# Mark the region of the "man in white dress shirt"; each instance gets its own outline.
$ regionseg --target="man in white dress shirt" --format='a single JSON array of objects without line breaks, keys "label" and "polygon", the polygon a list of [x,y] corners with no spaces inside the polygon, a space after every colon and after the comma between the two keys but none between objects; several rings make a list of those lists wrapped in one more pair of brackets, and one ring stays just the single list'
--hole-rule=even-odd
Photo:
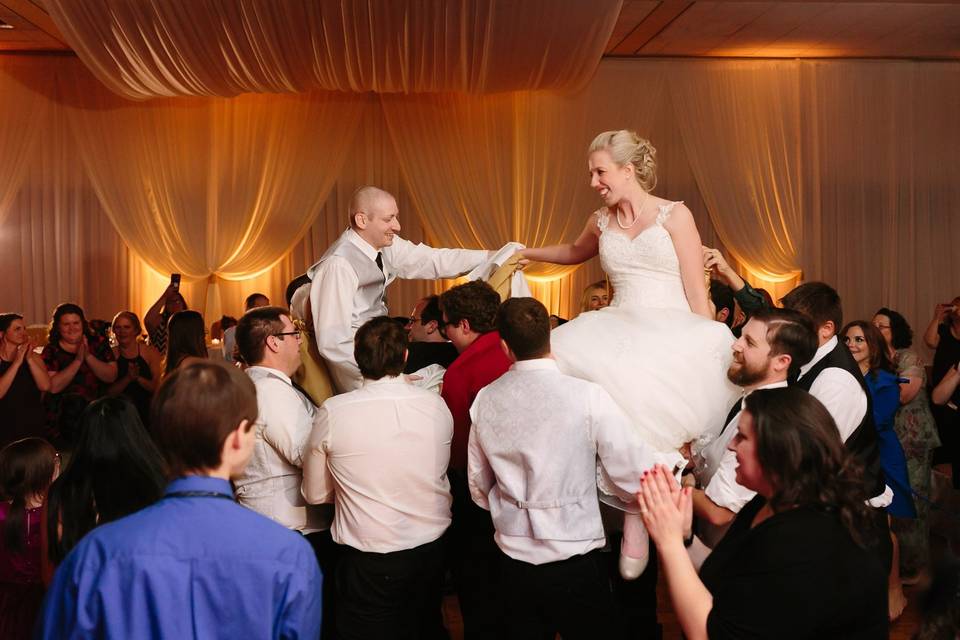
[{"label": "man in white dress shirt", "polygon": [[[795,376],[802,365],[809,361],[817,348],[817,341],[812,324],[808,317],[796,311],[775,309],[756,312],[744,326],[740,337],[733,345],[733,360],[727,372],[728,379],[744,389],[743,397],[758,389],[786,387],[791,373]],[[742,397],[730,411],[718,436],[703,448],[698,457],[703,460],[691,476],[685,476],[684,483],[695,478],[699,488],[693,490],[693,509],[698,521],[697,536],[707,547],[713,548],[722,537],[729,524],[744,505],[754,497],[755,492],[736,483],[736,454],[727,447],[736,434],[742,410]]]},{"label": "man in white dress shirt", "polygon": [[491,252],[484,250],[435,249],[422,244],[414,244],[399,237],[400,227],[397,203],[392,195],[377,187],[365,186],[355,192],[350,205],[350,226],[306,274],[311,278],[310,301],[318,350],[327,363],[338,393],[360,388],[363,380],[353,356],[353,337],[358,328],[371,318],[387,315],[385,288],[396,278],[411,278],[433,279],[457,277],[470,271],[486,260]]},{"label": "man in white dress shirt", "polygon": [[599,551],[606,543],[597,499],[598,459],[605,490],[629,503],[634,502],[641,474],[659,461],[673,467],[683,462],[680,454],[657,454],[643,443],[625,415],[605,391],[594,383],[561,374],[550,354],[550,328],[547,310],[533,298],[513,298],[502,304],[496,319],[503,349],[514,362],[509,371],[479,392],[470,411],[472,421],[468,449],[468,480],[473,501],[491,512],[495,527],[494,539],[502,552],[501,583],[507,638],[551,637],[558,631],[565,640],[621,636],[619,615],[612,596],[608,563]]},{"label": "man in white dress shirt", "polygon": [[243,474],[234,480],[237,497],[240,503],[305,536],[313,548],[323,572],[324,637],[333,637],[327,631],[333,621],[333,570],[336,550],[328,534],[333,511],[330,505],[308,505],[301,494],[303,448],[310,433],[317,410],[310,399],[293,384],[291,377],[300,365],[300,335],[287,312],[283,308],[266,306],[251,309],[241,318],[236,328],[236,341],[240,357],[249,365],[245,372],[252,380],[256,389],[259,412],[255,427],[255,442],[252,457]]},{"label": "man in white dress shirt", "polygon": [[796,287],[781,300],[784,307],[804,313],[810,317],[817,333],[819,346],[812,359],[801,368],[799,377],[794,384],[806,390],[823,403],[835,421],[845,447],[864,466],[864,482],[867,495],[872,496],[869,504],[875,508],[879,542],[876,550],[889,571],[892,558],[892,548],[885,508],[892,502],[893,492],[885,483],[880,461],[878,441],[869,391],[861,373],[848,348],[840,343],[836,335],[842,325],[842,302],[836,290],[822,282],[808,282]]},{"label": "man in white dress shirt", "polygon": [[439,395],[407,383],[402,375],[408,339],[402,326],[386,316],[369,320],[356,333],[355,358],[364,379],[362,388],[329,398],[320,408],[304,454],[303,494],[309,503],[334,502],[336,509],[331,531],[333,540],[341,546],[337,574],[337,624],[338,638],[434,637],[441,630],[443,551],[440,539],[450,524],[452,499],[446,474],[453,430],[452,416]]}]

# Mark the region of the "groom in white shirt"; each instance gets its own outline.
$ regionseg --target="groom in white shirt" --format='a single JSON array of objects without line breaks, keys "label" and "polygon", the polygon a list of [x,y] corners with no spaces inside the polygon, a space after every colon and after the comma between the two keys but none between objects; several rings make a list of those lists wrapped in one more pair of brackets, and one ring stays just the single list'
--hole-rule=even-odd
[{"label": "groom in white shirt", "polygon": [[372,318],[387,315],[385,289],[395,278],[416,279],[454,278],[469,272],[487,259],[491,252],[485,250],[435,249],[422,244],[415,244],[400,238],[399,212],[395,198],[384,190],[371,186],[363,186],[354,193],[350,206],[350,226],[306,273],[311,278],[310,303],[318,351],[327,364],[337,391],[341,393],[359,388],[363,379],[353,357],[354,336],[358,328]]},{"label": "groom in white shirt", "polygon": [[628,503],[634,502],[641,474],[658,462],[673,467],[683,461],[679,453],[657,454],[643,443],[625,415],[600,385],[562,374],[550,354],[550,328],[547,310],[533,298],[513,298],[502,304],[496,318],[502,348],[514,363],[508,372],[479,392],[470,411],[472,422],[468,448],[468,478],[473,501],[492,512],[496,543],[501,551],[501,587],[508,638],[552,637],[558,631],[565,640],[621,636],[620,619],[612,595],[608,563],[599,550],[606,544],[597,495],[598,460],[605,489]]}]

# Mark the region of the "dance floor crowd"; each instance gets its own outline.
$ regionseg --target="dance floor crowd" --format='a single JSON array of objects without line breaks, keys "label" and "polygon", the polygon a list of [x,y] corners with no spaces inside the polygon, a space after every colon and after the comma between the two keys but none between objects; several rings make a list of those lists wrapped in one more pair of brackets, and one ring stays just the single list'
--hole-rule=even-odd
[{"label": "dance floor crowd", "polygon": [[[16,312],[0,317],[0,638],[446,638],[443,595],[456,594],[464,638],[658,638],[657,587],[663,585],[686,638],[885,638],[905,604],[903,585],[919,583],[927,593],[919,638],[954,638],[959,624],[957,514],[945,514],[945,553],[931,554],[935,454],[952,467],[953,496],[960,484],[960,296],[937,306],[921,338],[936,353],[930,369],[919,357],[910,325],[898,311],[881,306],[871,318],[845,319],[839,293],[826,282],[804,282],[778,301],[744,281],[717,250],[703,247],[688,208],[654,196],[655,149],[632,131],[599,134],[589,150],[591,185],[605,202],[573,243],[529,249],[512,242],[499,251],[436,249],[402,240],[395,197],[373,186],[357,189],[350,205],[350,225],[314,266],[287,287],[285,306],[251,293],[242,317],[214,322],[223,355],[208,353],[205,319],[180,295],[177,277],[144,317],[122,310],[108,323],[88,319],[76,303],[59,304],[40,344]],[[567,322],[524,293],[521,270],[531,261],[576,264],[598,255],[609,280],[586,288],[580,314]],[[439,279],[469,274],[467,282],[419,301],[407,318],[388,317],[384,291],[395,277]]]},{"label": "dance floor crowd", "polygon": [[[656,637],[656,571],[664,572],[678,617],[691,638],[699,628],[713,637],[809,637],[814,630],[832,637],[883,637],[904,583],[930,578],[929,494],[933,451],[939,443],[932,405],[955,430],[960,342],[960,298],[938,307],[923,340],[937,347],[932,382],[911,344],[912,330],[900,313],[883,307],[869,320],[842,323],[839,296],[822,282],[800,285],[778,309],[746,284],[734,291],[719,275],[710,288],[716,316],[737,335],[728,378],[747,392],[712,438],[703,438],[674,458],[647,448],[600,386],[562,374],[550,356],[550,326],[559,324],[532,298],[505,301],[483,282],[468,283],[419,302],[410,317],[370,319],[356,334],[355,353],[365,384],[318,406],[294,380],[301,363],[301,334],[290,311],[254,294],[232,335],[237,364],[206,359],[203,319],[174,290],[164,293],[148,335],[133,312],[117,313],[106,336],[73,303],[57,306],[43,350],[34,347],[18,314],[0,315],[0,401],[5,423],[0,468],[2,491],[2,637],[27,637],[36,623],[42,637],[209,637],[345,637],[447,637],[440,611],[443,590],[458,593],[466,637]],[[829,405],[807,392],[802,368],[826,352],[862,387],[879,458],[846,449]],[[599,469],[602,491],[637,506],[659,556],[635,582],[616,572],[623,517],[596,496]],[[403,372],[427,363],[441,365],[447,372],[441,394],[413,385]],[[583,313],[597,313],[609,300],[602,281],[584,291]],[[882,467],[885,484],[866,486],[864,469]],[[879,509],[865,501],[885,492],[891,495]],[[929,622],[949,626],[949,610]]]}]

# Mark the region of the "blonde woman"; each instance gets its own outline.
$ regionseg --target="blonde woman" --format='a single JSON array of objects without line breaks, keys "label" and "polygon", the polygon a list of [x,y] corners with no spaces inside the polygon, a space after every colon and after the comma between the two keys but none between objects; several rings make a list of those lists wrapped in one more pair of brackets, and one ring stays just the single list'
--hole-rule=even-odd
[{"label": "blonde woman", "polygon": [[[733,337],[727,326],[712,320],[704,278],[702,244],[693,216],[683,204],[652,195],[656,182],[656,151],[650,142],[627,130],[602,132],[590,145],[588,163],[592,185],[604,205],[589,216],[579,237],[573,243],[523,250],[523,260],[575,265],[598,255],[615,293],[609,307],[581,315],[552,332],[553,353],[563,372],[601,384],[626,413],[648,444],[661,451],[677,450],[709,428],[721,424],[736,398],[737,391],[724,375],[731,361]],[[638,516],[627,513],[624,524],[624,540],[621,550],[621,573],[627,579],[637,577],[647,565],[647,535]],[[635,511],[635,507],[620,504],[621,508]]]}]

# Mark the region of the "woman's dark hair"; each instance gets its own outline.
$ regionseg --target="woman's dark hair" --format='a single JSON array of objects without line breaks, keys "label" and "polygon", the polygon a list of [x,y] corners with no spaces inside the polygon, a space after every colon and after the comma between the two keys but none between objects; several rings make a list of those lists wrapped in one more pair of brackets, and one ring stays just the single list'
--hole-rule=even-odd
[{"label": "woman's dark hair", "polygon": [[9,444],[0,451],[0,489],[4,499],[11,500],[11,506],[3,526],[3,539],[6,550],[11,553],[20,553],[26,549],[25,530],[26,502],[29,497],[36,495],[44,495],[51,483],[55,469],[57,452],[51,444],[40,438],[31,437],[18,440]]},{"label": "woman's dark hair", "polygon": [[205,330],[203,317],[199,312],[191,310],[177,312],[172,315],[168,322],[166,361],[164,370],[167,375],[175,369],[186,357],[193,357],[208,358],[205,340]]},{"label": "woman's dark hair", "polygon": [[6,313],[0,314],[0,332],[6,332],[9,328],[12,323],[16,320],[22,320],[23,316],[18,313],[14,313]]},{"label": "woman's dark hair", "polygon": [[890,320],[891,341],[891,345],[895,350],[908,348],[912,345],[913,337],[913,331],[906,319],[898,312],[888,308],[880,308],[873,316],[884,315]]},{"label": "woman's dark hair", "polygon": [[48,500],[48,551],[52,562],[59,563],[84,535],[97,526],[128,515],[156,501],[162,495],[165,485],[165,474],[162,456],[147,432],[134,405],[123,396],[102,398],[90,404],[82,416],[77,444],[68,464],[50,490]]},{"label": "woman's dark hair", "polygon": [[53,313],[50,326],[48,343],[57,346],[62,337],[59,328],[59,323],[64,315],[73,314],[80,316],[82,324],[82,332],[84,336],[91,336],[90,327],[83,310],[80,306],[73,303],[62,303],[56,307]]},{"label": "woman's dark hair", "polygon": [[745,398],[745,409],[753,419],[757,458],[767,480],[774,490],[769,502],[774,511],[792,507],[809,507],[836,512],[854,541],[864,547],[868,542],[865,536],[873,527],[865,502],[868,497],[865,492],[860,464],[845,450],[834,420],[824,406],[810,394],[796,387],[787,387],[754,391]]},{"label": "woman's dark hair", "polygon": [[870,354],[868,374],[875,378],[879,370],[894,372],[895,368],[889,357],[886,339],[873,324],[862,320],[846,323],[839,335],[842,341],[850,328],[855,327],[862,329]]}]

